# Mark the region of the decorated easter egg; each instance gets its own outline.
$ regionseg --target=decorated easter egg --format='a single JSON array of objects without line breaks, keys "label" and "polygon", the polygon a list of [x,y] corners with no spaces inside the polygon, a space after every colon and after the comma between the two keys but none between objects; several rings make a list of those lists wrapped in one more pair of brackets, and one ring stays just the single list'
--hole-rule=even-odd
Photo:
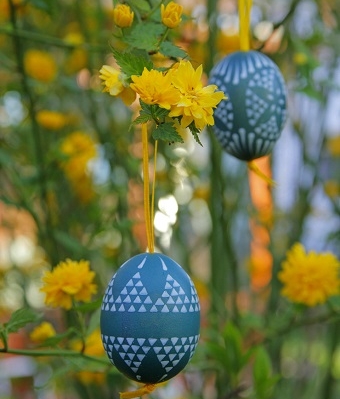
[{"label": "decorated easter egg", "polygon": [[241,51],[230,54],[223,59],[211,70],[210,83],[217,85],[220,90],[224,91],[228,98],[220,102],[215,111],[214,116],[215,123],[214,131],[218,140],[226,152],[242,160],[250,161],[270,153],[282,130],[286,119],[286,93],[284,81],[280,71],[274,62],[264,54],[256,51]]},{"label": "decorated easter egg", "polygon": [[101,334],[104,348],[111,362],[124,374],[129,378],[147,384],[154,384],[168,380],[180,372],[187,364],[193,355],[199,339],[200,313],[200,306],[196,290],[192,281],[183,268],[170,258],[162,254],[156,253],[142,253],[126,261],[118,270],[109,283],[104,296],[101,311]]}]

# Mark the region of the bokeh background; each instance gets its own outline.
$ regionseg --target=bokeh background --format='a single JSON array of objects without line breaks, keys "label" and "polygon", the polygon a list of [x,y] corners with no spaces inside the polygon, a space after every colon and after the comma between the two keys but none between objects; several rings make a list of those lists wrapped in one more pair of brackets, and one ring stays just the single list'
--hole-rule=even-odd
[{"label": "bokeh background", "polygon": [[[277,273],[288,249],[296,242],[301,242],[307,250],[329,251],[340,257],[340,239],[340,2],[336,0],[255,0],[251,12],[251,47],[268,55],[279,67],[287,83],[288,120],[271,156],[258,160],[258,166],[278,184],[272,188],[247,169],[247,164],[223,153],[211,130],[201,133],[202,148],[188,134],[184,144],[159,144],[156,171],[156,200],[154,224],[157,250],[169,255],[186,269],[195,282],[202,305],[202,342],[186,371],[154,392],[152,396],[161,398],[268,398],[335,399],[340,396],[340,322],[286,328],[275,340],[265,341],[271,377],[280,376],[265,395],[251,389],[253,359],[247,358],[244,363],[229,369],[207,343],[217,336],[226,336],[226,352],[239,341],[241,354],[258,341],[265,332],[283,323],[282,312],[294,312],[281,297]],[[106,0],[0,0],[0,322],[5,323],[14,311],[24,306],[40,311],[61,335],[73,321],[60,310],[44,308],[44,296],[40,291],[42,274],[66,258],[89,260],[99,288],[97,297],[99,301],[111,276],[125,260],[146,249],[141,164],[142,153],[140,131],[129,126],[138,112],[138,103],[128,107],[119,99],[102,92],[99,70],[103,64],[114,64],[109,45],[119,49],[119,40],[113,36],[113,2]],[[0,398],[117,398],[119,391],[131,384],[106,363],[98,364],[82,358],[42,357],[0,354]],[[186,17],[173,34],[175,43],[188,52],[194,65],[204,64],[206,82],[212,66],[224,56],[239,49],[237,1],[232,0],[181,1]],[[104,356],[98,333],[98,309],[89,309],[90,334],[89,355]],[[34,325],[29,325],[10,336],[10,346],[19,349],[34,347],[29,337]],[[316,318],[321,311],[317,308],[308,310],[307,314]],[[226,326],[231,319],[235,330],[226,332]],[[70,337],[69,347],[77,347]]]}]

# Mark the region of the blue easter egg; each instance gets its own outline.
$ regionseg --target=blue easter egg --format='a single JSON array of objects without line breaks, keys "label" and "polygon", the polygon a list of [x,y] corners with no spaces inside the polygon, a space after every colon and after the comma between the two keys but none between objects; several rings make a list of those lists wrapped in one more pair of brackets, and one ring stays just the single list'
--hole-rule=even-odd
[{"label": "blue easter egg", "polygon": [[101,334],[104,348],[111,362],[124,374],[129,378],[142,383],[151,384],[163,382],[177,375],[187,364],[193,355],[199,339],[200,315],[200,306],[196,290],[192,281],[183,268],[170,258],[162,254],[156,253],[142,253],[126,261],[118,270],[109,283],[104,296],[101,311]]},{"label": "blue easter egg", "polygon": [[226,152],[242,160],[250,161],[270,153],[282,130],[286,119],[286,93],[285,84],[280,71],[274,62],[264,54],[256,51],[239,51],[227,56],[218,63],[213,69],[210,76],[210,83],[217,85],[220,90],[224,91],[228,98],[220,102],[215,111],[214,116],[215,123],[214,128],[215,135]]}]

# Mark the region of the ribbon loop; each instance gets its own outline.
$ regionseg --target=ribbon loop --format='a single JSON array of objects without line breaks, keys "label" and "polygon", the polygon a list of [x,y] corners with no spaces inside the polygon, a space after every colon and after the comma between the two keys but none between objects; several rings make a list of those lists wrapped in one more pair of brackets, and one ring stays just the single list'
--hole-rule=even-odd
[{"label": "ribbon loop", "polygon": [[144,386],[139,389],[133,391],[121,392],[120,393],[120,399],[131,399],[143,396],[143,395],[151,393],[156,387],[156,384],[145,384]]}]

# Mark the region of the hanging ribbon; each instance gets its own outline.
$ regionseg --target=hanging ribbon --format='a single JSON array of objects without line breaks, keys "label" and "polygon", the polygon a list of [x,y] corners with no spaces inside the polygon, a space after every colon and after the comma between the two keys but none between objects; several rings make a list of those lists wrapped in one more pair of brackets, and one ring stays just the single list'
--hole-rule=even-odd
[{"label": "hanging ribbon", "polygon": [[143,184],[144,197],[144,212],[146,229],[147,241],[148,249],[150,253],[154,253],[154,234],[153,223],[154,191],[154,182],[153,184],[152,197],[151,206],[150,203],[149,176],[149,166],[148,143],[148,136],[147,125],[145,122],[142,126],[142,137],[143,159],[143,179],[144,185]]},{"label": "hanging ribbon", "polygon": [[240,45],[240,49],[243,51],[249,51],[250,47],[250,16],[252,4],[252,0],[239,0],[238,4],[239,12],[239,29]]},{"label": "hanging ribbon", "polygon": [[269,177],[264,174],[260,169],[254,160],[247,163],[248,165],[249,170],[253,171],[255,174],[267,183],[268,183],[268,185],[272,187],[276,185],[276,182]]},{"label": "hanging ribbon", "polygon": [[120,392],[120,399],[131,399],[143,396],[143,395],[151,393],[156,387],[156,384],[145,384],[143,387],[137,390],[124,392]]}]

